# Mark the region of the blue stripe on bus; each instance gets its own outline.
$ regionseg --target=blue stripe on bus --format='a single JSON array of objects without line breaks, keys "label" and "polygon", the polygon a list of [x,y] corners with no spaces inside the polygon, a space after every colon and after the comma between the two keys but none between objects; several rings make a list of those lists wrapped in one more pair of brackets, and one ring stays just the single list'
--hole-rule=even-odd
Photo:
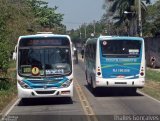
[{"label": "blue stripe on bus", "polygon": [[[65,77],[61,79],[49,78],[45,78],[42,80],[38,80],[38,79],[33,81],[33,79],[25,79],[24,82],[30,86],[32,88],[44,88],[44,86],[47,88],[56,87],[60,87],[64,82],[68,80],[69,79]],[[41,83],[36,83],[36,81],[40,82]],[[50,80],[52,81],[49,81]]]}]

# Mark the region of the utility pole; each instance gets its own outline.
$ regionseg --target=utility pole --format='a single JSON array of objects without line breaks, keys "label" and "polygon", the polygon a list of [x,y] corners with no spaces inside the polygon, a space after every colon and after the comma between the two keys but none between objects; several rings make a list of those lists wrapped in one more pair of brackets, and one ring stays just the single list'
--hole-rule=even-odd
[{"label": "utility pole", "polygon": [[84,27],[85,35],[85,40],[86,38],[86,23]]},{"label": "utility pole", "polygon": [[141,10],[141,0],[138,0],[138,26],[139,36],[142,37],[142,23]]},{"label": "utility pole", "polygon": [[110,20],[108,20],[108,33],[110,36]]},{"label": "utility pole", "polygon": [[81,26],[79,29],[80,39],[80,41],[82,37],[81,36],[82,32],[81,34]]},{"label": "utility pole", "polygon": [[94,36],[95,36],[95,32],[96,26],[95,19],[93,22],[94,31],[93,32]]}]

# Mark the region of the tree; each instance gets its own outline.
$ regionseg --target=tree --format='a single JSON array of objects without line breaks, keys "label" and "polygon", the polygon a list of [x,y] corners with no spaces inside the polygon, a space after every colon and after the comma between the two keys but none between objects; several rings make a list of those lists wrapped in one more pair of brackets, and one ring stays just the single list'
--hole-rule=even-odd
[{"label": "tree", "polygon": [[31,8],[33,12],[36,19],[36,22],[40,24],[38,25],[40,25],[42,30],[47,27],[51,30],[51,29],[55,29],[52,31],[56,31],[57,28],[64,28],[64,25],[61,23],[63,19],[63,14],[57,13],[56,14],[57,7],[55,6],[54,8],[50,8],[48,7],[48,3],[40,0],[28,0],[29,5]]},{"label": "tree", "polygon": [[147,6],[148,11],[146,16],[145,19],[143,26],[144,30],[144,35],[148,37],[149,36],[153,36],[160,35],[160,29],[159,31],[160,24],[159,20],[160,22],[160,1],[158,1],[154,4],[150,4],[152,5]]},{"label": "tree", "polygon": [[[116,19],[117,21],[115,23],[120,26],[120,25],[124,23],[127,27],[128,32],[131,32],[128,34],[132,35],[135,35],[137,31],[137,29],[135,31],[134,28],[137,28],[137,21],[138,16],[137,12],[138,14],[137,1],[139,0],[112,0],[113,4],[112,5],[109,9],[109,11],[114,13],[114,15],[113,19]],[[141,3],[142,15],[146,15],[144,14],[146,11],[146,6],[142,1]],[[127,14],[124,14],[124,10],[125,11],[131,12]],[[106,1],[105,3],[106,5],[108,1],[109,2],[108,0],[104,0]],[[142,18],[144,18],[143,16]]]},{"label": "tree", "polygon": [[1,0],[0,3],[3,3],[3,5],[0,5],[0,9],[1,13],[2,13],[4,14],[0,14],[0,68],[3,72],[4,70],[6,71],[8,67],[9,55],[10,49],[9,49],[10,47],[9,40],[7,36],[8,30],[7,32],[6,25],[7,27],[6,22],[6,21],[9,16],[7,12],[8,12],[6,5],[5,7],[5,2]]},{"label": "tree", "polygon": [[0,0],[0,48],[0,69],[5,70],[8,68],[9,57],[11,56],[11,53],[14,49],[17,42],[17,38],[22,35],[31,34],[36,33],[34,32],[43,30],[43,28],[47,26],[48,27],[53,31],[53,29],[57,31],[65,32],[66,28],[66,27],[61,23],[63,19],[63,14],[58,13],[56,12],[57,8],[58,7],[53,8],[49,8],[47,2],[44,2],[40,0]]}]

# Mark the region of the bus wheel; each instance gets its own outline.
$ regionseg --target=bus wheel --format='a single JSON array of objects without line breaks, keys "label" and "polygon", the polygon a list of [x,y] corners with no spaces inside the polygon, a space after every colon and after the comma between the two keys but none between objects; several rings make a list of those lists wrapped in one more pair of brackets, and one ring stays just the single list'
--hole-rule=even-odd
[{"label": "bus wheel", "polygon": [[85,74],[87,82],[88,82],[87,73],[87,71],[85,71]]},{"label": "bus wheel", "polygon": [[96,94],[97,90],[93,85],[93,81],[91,79],[91,85],[90,83],[91,91],[93,94]]},{"label": "bus wheel", "polygon": [[129,93],[132,94],[136,94],[137,88],[129,88]]},{"label": "bus wheel", "polygon": [[26,105],[28,103],[28,99],[26,98],[22,98],[21,101],[22,105]]}]

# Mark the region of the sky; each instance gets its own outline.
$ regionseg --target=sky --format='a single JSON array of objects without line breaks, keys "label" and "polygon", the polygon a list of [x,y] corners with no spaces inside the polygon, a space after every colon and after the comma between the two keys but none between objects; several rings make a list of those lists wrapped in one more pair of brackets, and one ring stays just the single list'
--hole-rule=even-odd
[{"label": "sky", "polygon": [[48,2],[49,7],[53,7],[56,6],[58,7],[57,12],[64,14],[64,17],[63,24],[67,26],[67,30],[76,29],[80,27],[80,25],[84,24],[85,23],[90,23],[94,21],[94,20],[96,21],[100,20],[102,16],[105,12],[105,10],[101,8],[104,2],[104,0],[44,0]]},{"label": "sky", "polygon": [[[94,20],[96,21],[100,20],[102,16],[105,12],[104,8],[103,10],[102,8],[104,1],[105,0],[43,0],[48,2],[49,7],[53,7],[56,6],[58,7],[57,12],[64,14],[64,18],[62,23],[67,26],[67,30],[76,29],[80,27],[80,25],[84,24],[85,23],[90,23],[94,21]],[[153,2],[157,0],[151,0]]]}]

